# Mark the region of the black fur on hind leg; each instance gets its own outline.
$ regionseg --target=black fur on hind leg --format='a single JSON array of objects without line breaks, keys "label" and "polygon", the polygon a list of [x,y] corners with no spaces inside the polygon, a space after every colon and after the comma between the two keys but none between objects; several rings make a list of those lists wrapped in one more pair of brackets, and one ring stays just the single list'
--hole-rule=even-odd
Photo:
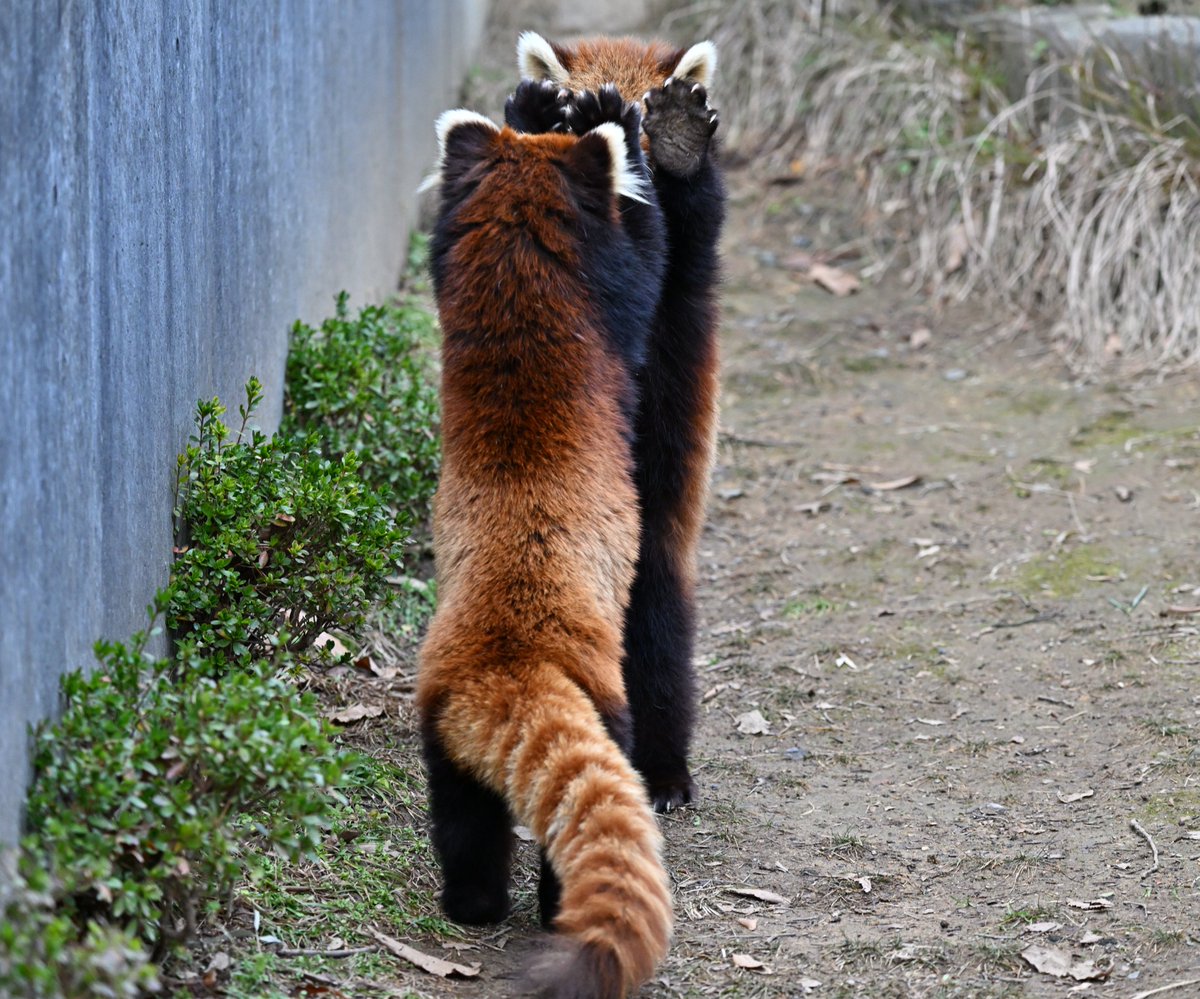
[{"label": "black fur on hind leg", "polygon": [[424,748],[428,777],[432,843],[442,867],[444,880],[442,903],[446,915],[455,922],[472,925],[500,922],[509,912],[508,889],[513,842],[512,821],[508,808],[501,797],[458,768],[445,754],[431,727],[426,725]]}]

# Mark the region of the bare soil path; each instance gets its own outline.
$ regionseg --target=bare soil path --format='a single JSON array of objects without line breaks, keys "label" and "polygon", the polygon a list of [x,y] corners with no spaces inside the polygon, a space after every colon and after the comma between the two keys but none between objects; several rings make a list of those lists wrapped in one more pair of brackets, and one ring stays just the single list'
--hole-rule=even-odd
[{"label": "bare soil path", "polygon": [[[800,244],[819,256],[845,245],[856,233],[852,190],[770,186],[742,172],[732,177],[733,215],[727,242],[722,435],[702,560],[699,655],[703,708],[696,749],[700,802],[664,819],[679,916],[676,944],[647,997],[948,996],[1134,995],[1200,977],[1200,580],[1194,542],[1200,517],[1200,439],[1195,381],[1079,383],[1037,337],[988,340],[977,316],[942,311],[892,280],[837,299],[782,265]],[[408,981],[423,994],[501,997],[537,935],[531,847],[508,929],[470,936],[485,973],[475,982]],[[1031,944],[1062,953],[1078,979],[1037,973],[1020,955]],[[1200,995],[1197,982],[1166,995]]]},{"label": "bare soil path", "polygon": [[[695,755],[700,801],[663,819],[680,920],[671,955],[644,997],[974,997],[1086,995],[1200,997],[1200,974],[1200,517],[1200,385],[1182,376],[1162,382],[1074,381],[1042,336],[988,337],[985,317],[966,309],[941,310],[894,275],[840,299],[787,266],[799,250],[859,272],[860,194],[851,183],[774,185],[749,171],[733,173],[726,260],[722,434],[702,558],[698,658],[703,704]],[[407,996],[509,996],[522,958],[539,945],[532,847],[525,844],[513,918],[500,929],[408,941],[448,959],[482,963],[478,979],[444,981],[398,964],[389,985]],[[405,766],[417,767],[415,737],[400,699],[370,729]],[[513,32],[502,30],[478,73],[481,92],[509,87]],[[1065,961],[1062,978],[1036,971],[1021,954],[1034,945]],[[433,887],[433,867],[412,876]]]}]

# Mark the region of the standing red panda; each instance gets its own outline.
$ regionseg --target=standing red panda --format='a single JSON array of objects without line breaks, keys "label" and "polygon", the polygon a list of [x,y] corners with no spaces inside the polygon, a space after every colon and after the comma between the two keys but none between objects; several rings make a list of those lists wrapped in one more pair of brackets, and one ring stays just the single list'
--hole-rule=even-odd
[{"label": "standing red panda", "polygon": [[560,112],[531,115],[526,107],[506,107],[507,124],[523,131],[576,130],[574,95],[612,82],[627,101],[644,102],[644,130],[655,195],[664,217],[667,236],[667,266],[643,364],[638,370],[639,406],[635,423],[635,472],[642,518],[641,550],[624,633],[624,676],[633,719],[632,761],[645,778],[655,809],[666,810],[691,801],[695,792],[687,761],[697,705],[693,661],[695,567],[717,428],[718,366],[718,244],[725,211],[724,187],[712,143],[718,116],[707,104],[707,90],[716,72],[716,48],[708,41],[681,50],[661,42],[600,38],[563,46],[528,31],[519,38],[518,61],[523,79],[546,81],[560,88]]},{"label": "standing red panda", "polygon": [[[433,514],[439,605],[421,651],[417,699],[428,771],[433,843],[444,870],[443,906],[449,918],[466,923],[494,922],[506,916],[513,820],[530,828],[543,849],[542,914],[562,935],[555,954],[532,970],[540,993],[562,999],[619,999],[647,980],[667,950],[673,919],[657,824],[642,782],[627,760],[629,721],[621,670],[623,616],[635,570],[639,526],[631,442],[636,401],[635,380],[661,284],[664,233],[639,144],[640,112],[609,88],[577,102],[582,135],[522,135],[465,110],[446,112],[439,121],[441,202],[431,247],[433,277],[443,335],[442,415],[443,465]],[[514,96],[514,107],[532,115],[554,102],[556,89],[528,82]]]}]

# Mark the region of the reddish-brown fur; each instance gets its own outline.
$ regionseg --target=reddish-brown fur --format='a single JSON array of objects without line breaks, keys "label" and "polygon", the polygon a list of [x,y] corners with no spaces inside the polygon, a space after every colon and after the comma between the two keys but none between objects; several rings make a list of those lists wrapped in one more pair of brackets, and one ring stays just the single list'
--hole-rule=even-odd
[{"label": "reddish-brown fur", "polygon": [[[548,995],[618,999],[647,979],[666,952],[673,921],[657,825],[641,780],[606,731],[604,721],[624,714],[626,702],[621,670],[623,617],[637,557],[639,523],[625,408],[633,390],[631,372],[607,340],[598,309],[578,277],[585,264],[577,227],[579,209],[568,179],[588,140],[565,135],[523,136],[506,129],[491,136],[478,134],[480,162],[462,167],[470,192],[448,209],[435,244],[439,312],[443,331],[443,466],[434,510],[439,605],[421,654],[417,701],[429,742],[464,776],[503,798],[514,820],[534,832],[563,888],[555,927],[565,937],[558,952],[533,971]],[[620,227],[616,197],[609,192],[609,225]]]},{"label": "reddish-brown fur", "polygon": [[[686,762],[695,709],[695,683],[691,665],[695,576],[717,431],[719,383],[717,276],[717,245],[724,212],[724,191],[714,153],[709,152],[694,176],[677,177],[655,164],[655,144],[643,134],[642,141],[652,168],[655,193],[663,213],[668,236],[668,258],[662,294],[639,378],[640,408],[637,421],[636,476],[643,519],[641,558],[626,627],[626,680],[634,721],[634,761],[647,780],[656,808],[667,809],[691,800],[693,789]],[[593,90],[614,82],[625,101],[642,102],[646,93],[659,93],[690,49],[632,38],[592,38],[568,45],[548,43],[561,67],[547,67],[545,74],[569,91]],[[543,76],[542,54],[522,72]],[[695,80],[705,81],[708,67],[696,70]],[[691,90],[691,76],[682,83]]]}]

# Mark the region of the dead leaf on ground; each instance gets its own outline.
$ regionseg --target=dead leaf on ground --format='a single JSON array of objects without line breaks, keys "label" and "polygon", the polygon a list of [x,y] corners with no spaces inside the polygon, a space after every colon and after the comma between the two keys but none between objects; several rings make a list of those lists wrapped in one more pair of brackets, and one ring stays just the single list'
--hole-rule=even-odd
[{"label": "dead leaf on ground", "polygon": [[874,491],[893,491],[909,487],[920,483],[922,478],[920,475],[908,475],[892,480],[866,483],[867,488]]},{"label": "dead leaf on ground", "polygon": [[1106,967],[1098,967],[1094,961],[1089,960],[1074,962],[1069,953],[1057,948],[1050,948],[1035,944],[1024,949],[1020,956],[1039,972],[1056,977],[1069,977],[1077,981],[1101,980],[1108,977],[1110,969]]},{"label": "dead leaf on ground", "polygon": [[817,500],[798,505],[795,509],[799,513],[804,513],[810,516],[815,516],[831,508],[830,502],[822,500]]},{"label": "dead leaf on ground", "polygon": [[1050,921],[1030,923],[1024,928],[1024,932],[1029,933],[1041,934],[1055,931],[1062,928],[1062,924],[1058,922]]},{"label": "dead leaf on ground", "polygon": [[806,995],[820,987],[822,983],[818,980],[805,977],[799,980],[798,984]]},{"label": "dead leaf on ground", "polygon": [[749,955],[733,953],[731,956],[732,963],[736,966],[748,970],[760,971],[766,974],[770,973],[769,967],[762,962]]},{"label": "dead leaf on ground", "polygon": [[1067,804],[1082,800],[1094,796],[1094,790],[1089,789],[1079,792],[1075,792],[1065,795],[1058,793],[1057,797],[1060,803]]},{"label": "dead leaf on ground", "polygon": [[789,899],[772,891],[763,889],[744,887],[731,887],[724,889],[727,893],[754,898],[766,902],[777,904],[787,904]]},{"label": "dead leaf on ground", "polygon": [[466,966],[445,960],[416,950],[374,929],[369,929],[370,934],[391,953],[427,972],[443,978],[452,977],[472,978],[478,976],[481,965]]},{"label": "dead leaf on ground", "polygon": [[909,339],[909,347],[914,350],[919,350],[926,346],[931,342],[933,337],[930,329],[926,327],[920,327],[911,333]]},{"label": "dead leaf on ground", "polygon": [[871,877],[863,876],[854,879],[866,894],[870,894],[873,888]]},{"label": "dead leaf on ground", "polygon": [[743,734],[754,735],[761,735],[770,734],[770,723],[757,709],[740,715],[735,719],[737,726],[737,731]]},{"label": "dead leaf on ground", "polygon": [[333,656],[337,658],[347,655],[349,651],[345,645],[334,635],[327,632],[323,632],[314,640],[314,645],[327,651]]},{"label": "dead leaf on ground", "polygon": [[328,713],[326,717],[337,724],[350,724],[365,719],[378,717],[384,712],[381,705],[369,705],[358,703]]},{"label": "dead leaf on ground", "polygon": [[1066,903],[1069,907],[1084,910],[1104,910],[1111,909],[1113,904],[1110,900],[1102,898],[1090,900],[1067,899]]},{"label": "dead leaf on ground", "polygon": [[809,275],[816,285],[838,297],[846,297],[858,291],[861,286],[861,281],[856,276],[842,269],[819,263],[814,263],[809,271]]},{"label": "dead leaf on ground", "polygon": [[740,925],[749,931],[754,931],[757,927],[757,919],[750,917],[741,917],[736,920]]}]

